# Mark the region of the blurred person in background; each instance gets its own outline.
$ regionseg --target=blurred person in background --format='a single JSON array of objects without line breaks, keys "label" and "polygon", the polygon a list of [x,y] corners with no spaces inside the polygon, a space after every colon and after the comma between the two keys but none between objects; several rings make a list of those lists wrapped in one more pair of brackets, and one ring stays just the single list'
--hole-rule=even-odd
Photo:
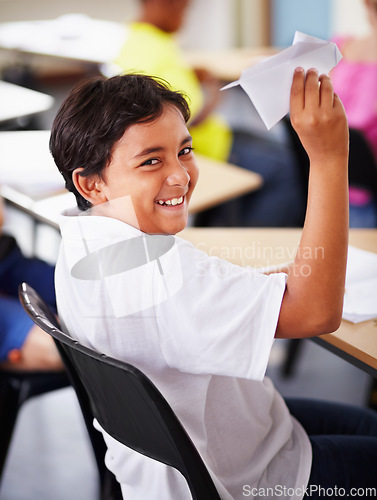
[{"label": "blurred person in background", "polygon": [[59,354],[52,338],[33,323],[24,310],[18,298],[18,287],[21,282],[25,281],[31,285],[51,306],[55,308],[54,267],[39,259],[24,257],[15,239],[2,231],[3,221],[3,207],[2,200],[0,200],[0,369],[38,371],[50,370],[55,371],[63,370],[63,365]]},{"label": "blurred person in background", "polygon": [[[331,73],[334,89],[342,101],[345,108],[350,127],[362,132],[369,145],[374,156],[376,171],[375,175],[377,184],[377,0],[363,0],[368,16],[371,29],[369,34],[365,37],[337,36],[333,38],[342,53],[343,58]],[[356,186],[350,185],[350,227],[377,227],[377,202],[373,190],[365,186]],[[359,163],[364,161],[360,153]]]}]

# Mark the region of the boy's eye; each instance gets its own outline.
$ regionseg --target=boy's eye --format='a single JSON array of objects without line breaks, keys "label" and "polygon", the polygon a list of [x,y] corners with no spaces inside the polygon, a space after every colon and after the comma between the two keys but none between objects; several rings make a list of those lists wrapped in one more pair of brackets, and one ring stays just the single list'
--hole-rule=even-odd
[{"label": "boy's eye", "polygon": [[188,146],[184,148],[180,151],[178,156],[187,155],[191,152],[193,151],[193,147],[189,146]]},{"label": "boy's eye", "polygon": [[149,159],[142,163],[143,167],[145,165],[156,165],[158,162],[158,160],[154,158],[150,159]]}]

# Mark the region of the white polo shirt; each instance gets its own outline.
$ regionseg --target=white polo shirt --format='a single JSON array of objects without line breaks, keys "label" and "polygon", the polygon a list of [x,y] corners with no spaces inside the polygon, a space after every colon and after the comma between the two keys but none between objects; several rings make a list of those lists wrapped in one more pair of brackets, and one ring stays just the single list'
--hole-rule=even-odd
[{"label": "white polo shirt", "polygon": [[[83,343],[101,352],[137,366],[152,380],[166,398],[191,437],[204,460],[222,499],[236,499],[253,498],[258,494],[267,498],[302,498],[310,475],[311,451],[309,439],[301,426],[290,414],[284,402],[265,373],[277,323],[287,276],[282,273],[268,276],[207,255],[182,239],[167,235],[149,236],[118,220],[99,216],[79,216],[74,212],[61,217],[62,244],[56,268],[56,290],[59,315],[69,333]],[[108,447],[106,463],[121,484],[125,500],[190,500],[191,496],[185,481],[177,471],[126,448],[102,431]]]}]

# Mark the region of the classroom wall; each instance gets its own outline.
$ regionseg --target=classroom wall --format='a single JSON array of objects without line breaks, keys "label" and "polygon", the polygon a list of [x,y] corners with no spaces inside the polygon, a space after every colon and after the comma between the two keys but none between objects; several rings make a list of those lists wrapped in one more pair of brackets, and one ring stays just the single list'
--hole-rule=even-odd
[{"label": "classroom wall", "polygon": [[271,44],[282,47],[289,45],[292,41],[294,33],[297,30],[325,39],[331,38],[334,34],[347,34],[357,36],[362,36],[369,32],[370,28],[364,5],[364,0],[270,0],[271,10]]},{"label": "classroom wall", "polygon": [[181,44],[184,48],[201,49],[225,49],[234,46],[236,37],[235,30],[235,17],[238,0],[191,0],[190,6],[186,20],[180,34],[180,40]]},{"label": "classroom wall", "polygon": [[358,36],[362,36],[369,32],[370,27],[366,12],[364,5],[364,0],[332,0],[332,24],[331,26],[332,34],[348,34]]},{"label": "classroom wall", "polygon": [[0,0],[0,22],[13,21],[38,20],[54,18],[67,13],[83,13],[95,18],[121,21],[134,13],[137,9],[137,0],[66,0],[62,1],[40,0]]},{"label": "classroom wall", "polygon": [[[69,13],[82,13],[94,18],[110,20],[121,22],[131,19],[137,14],[139,4],[137,0],[85,0],[65,0],[61,2],[46,0],[0,0],[0,22],[47,19],[51,19]],[[234,18],[239,0],[192,0],[188,13],[187,19],[180,38],[184,46],[195,48],[226,48],[235,45],[235,31]],[[264,0],[252,0],[252,2],[259,2]],[[253,23],[257,24],[257,18]]]},{"label": "classroom wall", "polygon": [[[368,22],[362,0],[192,0],[192,4],[180,39],[184,47],[197,48],[221,49],[236,46],[256,46],[268,43],[268,32],[271,28],[271,44],[276,45],[287,45],[291,43],[293,34],[296,29],[306,31],[318,36],[326,37],[336,33],[364,34],[368,29]],[[24,20],[51,19],[67,13],[83,13],[95,18],[100,18],[122,22],[134,17],[138,9],[138,0],[65,0],[61,2],[46,0],[0,0],[0,22]],[[271,21],[270,26],[264,18],[268,9],[266,5],[271,9]]]},{"label": "classroom wall", "polygon": [[291,44],[296,31],[300,31],[304,33],[324,39],[329,38],[331,27],[331,2],[327,0],[271,0],[271,44],[278,47],[285,47]]},{"label": "classroom wall", "polygon": [[238,7],[235,20],[236,26],[236,45],[249,47],[262,46],[268,45],[270,40],[270,0],[238,0]]}]

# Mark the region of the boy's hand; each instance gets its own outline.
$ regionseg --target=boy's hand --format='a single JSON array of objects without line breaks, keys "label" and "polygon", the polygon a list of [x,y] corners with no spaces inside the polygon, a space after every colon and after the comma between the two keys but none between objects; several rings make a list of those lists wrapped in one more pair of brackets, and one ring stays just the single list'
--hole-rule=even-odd
[{"label": "boy's hand", "polygon": [[307,73],[301,68],[296,68],[294,75],[291,90],[290,106],[291,110],[291,121],[309,157],[311,166],[316,164],[329,165],[332,159],[336,161],[348,156],[348,147],[349,141],[347,120],[343,106],[338,96],[334,93],[331,80],[327,75],[318,76],[318,72],[314,69],[310,69]]}]

